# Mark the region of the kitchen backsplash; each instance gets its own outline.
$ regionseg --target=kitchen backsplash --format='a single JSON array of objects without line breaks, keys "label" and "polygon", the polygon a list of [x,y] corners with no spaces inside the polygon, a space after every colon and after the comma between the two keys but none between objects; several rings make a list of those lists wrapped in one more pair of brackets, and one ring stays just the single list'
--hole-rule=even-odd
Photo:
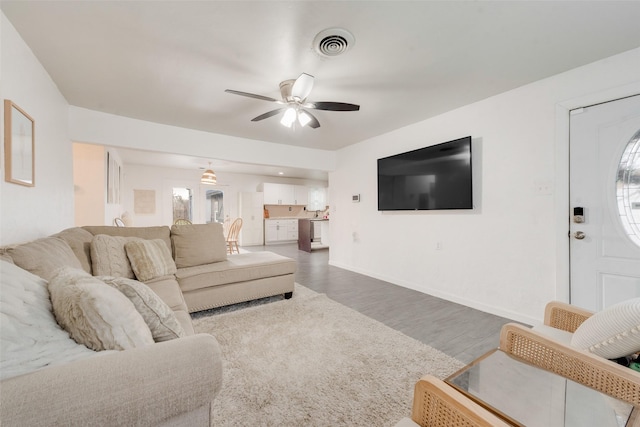
[{"label": "kitchen backsplash", "polygon": [[[304,206],[300,206],[292,205],[294,206],[284,205],[265,205],[265,211],[268,211],[269,218],[314,218],[316,215],[316,211],[307,211]],[[329,211],[328,207],[324,210],[318,211],[318,217],[322,218],[323,217],[328,215]]]}]

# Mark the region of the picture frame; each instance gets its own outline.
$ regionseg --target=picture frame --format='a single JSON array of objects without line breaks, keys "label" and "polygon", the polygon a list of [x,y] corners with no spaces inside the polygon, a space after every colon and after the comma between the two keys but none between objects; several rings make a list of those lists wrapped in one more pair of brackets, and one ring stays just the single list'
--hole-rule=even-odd
[{"label": "picture frame", "polygon": [[25,186],[31,187],[35,187],[35,122],[33,118],[22,109],[10,100],[4,99],[4,126],[5,148],[5,181]]}]

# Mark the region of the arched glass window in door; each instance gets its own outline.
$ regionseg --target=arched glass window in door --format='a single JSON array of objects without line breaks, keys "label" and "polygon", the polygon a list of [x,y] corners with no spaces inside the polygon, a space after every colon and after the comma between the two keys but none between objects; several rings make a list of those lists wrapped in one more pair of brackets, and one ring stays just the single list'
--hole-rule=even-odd
[{"label": "arched glass window in door", "polygon": [[640,246],[640,130],[638,130],[628,142],[621,159],[618,169],[616,185],[617,187],[617,198],[619,215],[626,233],[634,243]]}]

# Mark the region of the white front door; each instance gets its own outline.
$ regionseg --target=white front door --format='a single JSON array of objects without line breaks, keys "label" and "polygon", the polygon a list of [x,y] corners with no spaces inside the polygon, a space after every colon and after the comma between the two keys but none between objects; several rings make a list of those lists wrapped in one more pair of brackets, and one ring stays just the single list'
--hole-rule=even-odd
[{"label": "white front door", "polygon": [[570,260],[571,264],[570,291],[570,300],[572,304],[595,311],[629,298],[640,297],[640,95],[571,111],[570,122]]}]

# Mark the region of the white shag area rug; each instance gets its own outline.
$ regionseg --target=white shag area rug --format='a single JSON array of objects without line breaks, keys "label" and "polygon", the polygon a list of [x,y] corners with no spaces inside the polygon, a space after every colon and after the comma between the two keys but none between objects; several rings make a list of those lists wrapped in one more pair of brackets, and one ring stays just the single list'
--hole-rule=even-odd
[{"label": "white shag area rug", "polygon": [[193,321],[196,332],[213,334],[221,345],[224,361],[223,387],[213,404],[212,415],[214,426],[394,426],[402,417],[410,416],[414,385],[421,376],[429,373],[442,379],[463,367],[463,363],[328,298],[296,284],[294,296],[291,300],[268,299],[229,308],[216,309],[195,314]]}]

